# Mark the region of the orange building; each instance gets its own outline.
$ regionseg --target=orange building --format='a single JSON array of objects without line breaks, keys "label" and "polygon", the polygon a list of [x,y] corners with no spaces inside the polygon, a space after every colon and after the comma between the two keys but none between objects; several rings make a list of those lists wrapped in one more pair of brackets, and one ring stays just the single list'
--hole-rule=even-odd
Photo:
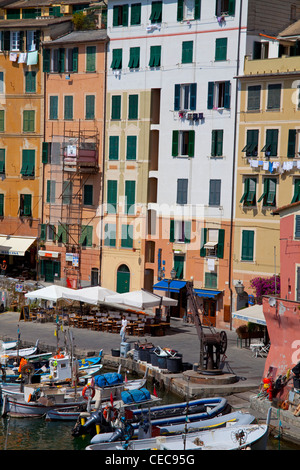
[{"label": "orange building", "polygon": [[75,31],[53,41],[44,43],[43,60],[43,70],[45,74],[45,137],[43,147],[44,179],[43,193],[44,207],[42,218],[39,253],[41,278],[48,282],[52,282],[56,279],[69,286],[76,287],[99,284],[101,235],[102,169],[105,93],[106,30],[89,30],[87,31]]}]

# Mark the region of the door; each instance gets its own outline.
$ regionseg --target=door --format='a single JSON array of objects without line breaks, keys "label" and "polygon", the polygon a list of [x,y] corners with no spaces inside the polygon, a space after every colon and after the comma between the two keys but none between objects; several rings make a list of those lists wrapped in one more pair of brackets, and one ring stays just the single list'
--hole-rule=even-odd
[{"label": "door", "polygon": [[122,265],[118,268],[117,275],[117,286],[116,291],[119,293],[124,293],[129,292],[130,286],[130,273],[129,269],[126,265]]},{"label": "door", "polygon": [[42,260],[41,267],[41,275],[45,275],[45,282],[49,282],[53,283],[55,278],[56,279],[60,279],[60,262],[51,260]]},{"label": "door", "polygon": [[203,303],[204,311],[203,321],[205,325],[206,319],[208,325],[216,326],[216,301],[211,299],[204,299]]}]

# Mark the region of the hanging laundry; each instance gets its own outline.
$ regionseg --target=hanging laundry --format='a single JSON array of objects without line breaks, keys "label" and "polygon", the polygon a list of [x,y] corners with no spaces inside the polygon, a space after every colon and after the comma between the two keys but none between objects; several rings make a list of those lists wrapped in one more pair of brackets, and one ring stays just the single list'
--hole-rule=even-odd
[{"label": "hanging laundry", "polygon": [[251,165],[250,163],[251,167],[256,168],[258,167],[258,161],[256,160],[251,160]]},{"label": "hanging laundry", "polygon": [[15,53],[11,52],[9,56],[9,60],[13,62],[17,61],[17,53]]},{"label": "hanging laundry", "polygon": [[263,166],[263,161],[258,161],[259,166]]},{"label": "hanging laundry", "polygon": [[32,51],[34,52],[29,52],[27,56],[27,65],[36,65],[38,62],[38,51]]},{"label": "hanging laundry", "polygon": [[280,165],[280,163],[278,162],[273,162],[273,170],[278,169]]},{"label": "hanging laundry", "polygon": [[18,63],[26,63],[27,59],[27,53],[20,53],[18,60]]},{"label": "hanging laundry", "polygon": [[208,258],[207,261],[207,266],[210,271],[214,271],[215,267],[215,262],[214,258]]},{"label": "hanging laundry", "polygon": [[297,161],[297,169],[300,169],[300,161]]},{"label": "hanging laundry", "polygon": [[271,162],[269,162],[269,172],[271,172],[272,174],[273,168],[273,163]]},{"label": "hanging laundry", "polygon": [[263,163],[263,170],[268,170],[269,168],[269,163],[270,162],[266,161],[264,162]]}]

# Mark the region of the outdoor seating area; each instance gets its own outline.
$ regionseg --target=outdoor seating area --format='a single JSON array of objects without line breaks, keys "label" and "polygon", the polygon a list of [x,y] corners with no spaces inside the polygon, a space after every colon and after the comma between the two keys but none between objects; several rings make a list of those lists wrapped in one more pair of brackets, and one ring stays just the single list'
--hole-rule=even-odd
[{"label": "outdoor seating area", "polygon": [[[160,306],[163,302],[167,305],[172,303],[173,299],[168,299],[142,290],[143,301],[138,300],[142,291],[129,293],[131,298],[125,297],[126,303],[122,294],[118,295],[99,286],[78,290],[74,290],[57,286],[50,286],[24,295],[32,301],[38,299],[46,305],[48,300],[56,306],[44,307],[29,304],[23,307],[20,318],[26,321],[33,321],[42,323],[59,321],[59,323],[73,328],[85,328],[95,331],[120,334],[122,323],[122,316],[125,315],[127,322],[126,335],[139,337],[144,335],[163,336],[170,325],[170,321],[162,321],[162,309],[157,309],[155,316],[150,307]],[[93,289],[84,296],[85,289]],[[88,295],[97,292],[98,297]],[[106,295],[109,301],[106,301]]]}]

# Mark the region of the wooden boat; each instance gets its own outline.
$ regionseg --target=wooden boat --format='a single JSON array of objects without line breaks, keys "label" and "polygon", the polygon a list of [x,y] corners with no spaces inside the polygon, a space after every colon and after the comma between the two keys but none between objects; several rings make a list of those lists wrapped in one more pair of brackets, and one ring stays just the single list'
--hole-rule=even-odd
[{"label": "wooden boat", "polygon": [[[132,424],[133,432],[132,439],[144,437],[178,435],[184,432],[189,433],[214,428],[237,425],[241,426],[250,424],[255,421],[255,417],[249,413],[244,413],[240,411],[236,411],[228,414],[207,419],[199,419],[197,414],[187,416],[179,416],[176,418],[172,417],[171,424],[157,424],[158,420],[154,420],[149,424],[146,418],[145,422]],[[91,444],[94,444],[108,442],[115,442],[124,439],[124,434],[121,427],[112,432],[100,433],[91,438]],[[170,423],[167,419],[165,423]],[[165,420],[160,420],[158,421],[162,422]],[[147,432],[143,432],[145,428]]]},{"label": "wooden boat", "polygon": [[17,347],[17,341],[6,341],[8,342],[1,341],[0,344],[0,353],[2,353],[11,349],[13,349]]},{"label": "wooden boat", "polygon": [[27,358],[37,353],[38,350],[39,338],[36,342],[35,346],[27,348],[15,349],[10,349],[5,351],[5,356],[10,357],[22,357]]},{"label": "wooden boat", "polygon": [[128,450],[144,450],[159,451],[177,451],[216,450],[238,450],[242,449],[261,450],[266,450],[269,431],[269,427],[271,411],[270,408],[266,424],[251,424],[242,426],[238,425],[197,432],[187,433],[182,433],[181,435],[169,436],[160,436],[146,439],[128,440],[122,442],[91,444],[85,450],[117,451]]}]

